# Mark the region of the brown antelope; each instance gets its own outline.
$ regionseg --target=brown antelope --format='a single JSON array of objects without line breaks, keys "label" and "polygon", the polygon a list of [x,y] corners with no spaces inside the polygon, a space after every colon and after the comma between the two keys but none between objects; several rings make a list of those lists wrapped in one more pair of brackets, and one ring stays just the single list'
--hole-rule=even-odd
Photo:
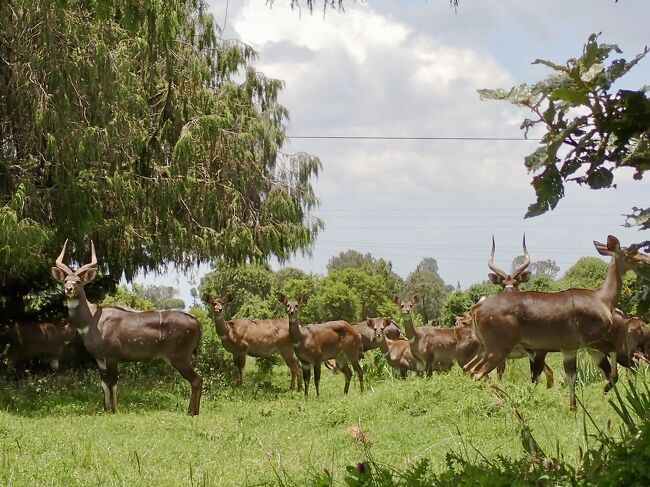
[{"label": "brown antelope", "polygon": [[[488,262],[488,266],[493,272],[488,274],[489,278],[493,283],[502,287],[503,292],[520,292],[519,285],[528,282],[531,276],[530,272],[526,270],[530,263],[530,258],[526,246],[525,233],[523,239],[524,261],[510,274],[508,274],[494,264],[495,242],[492,235],[492,247]],[[530,365],[532,382],[537,383],[539,375],[537,372],[536,362],[540,363],[546,376],[547,385],[548,389],[554,386],[554,375],[552,370],[545,361],[547,351],[529,351],[521,347],[517,347],[509,354],[508,358],[516,359],[528,357]],[[497,367],[497,374],[500,380],[504,373],[506,364],[505,361]]]},{"label": "brown antelope", "polygon": [[[415,327],[412,320],[412,309],[419,301],[419,294],[414,294],[410,299],[400,300],[399,296],[395,295],[394,301],[399,307],[404,320],[405,333],[410,345],[413,356],[415,358],[419,372],[425,372],[429,378],[434,370],[435,353],[437,346],[437,339],[436,335],[439,328],[428,326]],[[448,364],[438,363],[435,370],[448,370]]]},{"label": "brown antelope", "polygon": [[387,323],[383,330],[383,336],[384,336],[392,340],[404,339],[405,338],[399,326],[390,318],[376,317],[378,318],[366,318],[366,320],[356,323],[352,325],[355,330],[359,332],[362,338],[362,343],[363,351],[365,352],[373,349],[380,348],[379,344],[375,331],[370,323],[371,319],[374,323],[378,320]]},{"label": "brown antelope", "polygon": [[225,349],[233,355],[237,385],[241,385],[243,381],[243,374],[247,355],[255,357],[268,357],[277,353],[281,355],[291,372],[291,390],[295,389],[297,380],[298,390],[302,390],[303,383],[299,364],[294,354],[293,347],[289,333],[289,319],[269,319],[255,320],[243,319],[225,320],[225,307],[233,298],[231,293],[227,293],[223,298],[213,299],[206,294],[202,299],[211,306],[216,329]]},{"label": "brown antelope", "polygon": [[70,324],[47,322],[15,322],[4,326],[2,333],[6,347],[6,357],[14,363],[20,363],[36,358],[45,359],[53,370],[58,370],[60,360],[67,345],[75,339],[76,331]]},{"label": "brown antelope", "polygon": [[316,324],[311,324],[301,327],[299,323],[299,308],[308,300],[308,293],[303,294],[298,300],[288,300],[283,293],[277,292],[277,299],[285,305],[289,320],[289,332],[296,356],[302,364],[305,396],[307,396],[311,373],[311,367],[314,367],[314,380],[316,391],[316,397],[319,397],[319,387],[321,371],[321,363],[326,360],[334,359],[338,368],[345,376],[344,394],[348,393],[350,383],[352,375],[349,364],[351,364],[358,376],[361,393],[364,389],[363,372],[358,361],[363,354],[360,334],[347,322],[342,320]]},{"label": "brown antelope", "polygon": [[408,340],[398,339],[390,339],[386,333],[386,331],[393,323],[390,318],[368,318],[365,322],[368,329],[373,331],[376,341],[388,364],[399,372],[400,378],[405,379],[409,370],[417,371],[417,364],[412,354]]},{"label": "brown antelope", "polygon": [[598,358],[602,358],[598,364],[602,371],[606,379],[609,379],[611,369],[605,353],[615,352],[618,365],[629,368],[633,367],[637,363],[639,355],[648,356],[650,353],[650,330],[643,321],[638,318],[626,316],[620,309],[614,309],[612,313],[612,329],[609,334],[613,337],[610,344],[612,348],[607,352],[600,354],[597,352],[591,352],[595,362]]},{"label": "brown antelope", "polygon": [[63,284],[69,315],[69,322],[81,336],[88,351],[95,359],[100,370],[101,382],[104,393],[104,409],[116,412],[117,406],[118,362],[141,361],[158,358],[162,358],[178,371],[191,385],[191,397],[187,414],[198,415],[203,381],[192,367],[192,357],[199,344],[201,333],[200,323],[191,315],[180,311],[136,311],[117,306],[99,306],[88,301],[83,287],[96,277],[97,263],[94,246],[91,239],[91,262],[74,271],[63,263],[67,243],[67,239],[52,271],[55,279]]},{"label": "brown antelope", "polygon": [[477,379],[483,378],[500,363],[519,344],[529,350],[561,350],[568,382],[571,409],[575,410],[576,353],[579,348],[588,348],[592,356],[610,352],[611,372],[606,391],[617,381],[617,356],[624,347],[620,334],[613,325],[613,310],[620,297],[623,274],[629,269],[637,266],[650,264],[650,257],[621,247],[617,238],[609,235],[606,244],[593,242],[599,254],[611,257],[607,275],[602,287],[596,290],[572,289],[552,293],[530,291],[496,294],[481,301],[473,306],[471,312],[477,336],[482,346],[482,352],[464,368]]},{"label": "brown antelope", "polygon": [[[367,318],[366,320],[353,324],[352,327],[360,333],[362,341],[362,348],[364,353],[370,350],[378,348],[379,344],[376,339],[375,334],[371,327],[368,326],[368,322],[371,318]],[[397,324],[389,317],[390,323],[384,330],[384,335],[390,339],[394,340],[399,339],[405,339],[405,337]],[[330,361],[326,361],[322,364],[327,368],[335,373],[339,371],[338,370],[335,365],[331,365]],[[372,318],[374,320],[383,320],[383,318]]]}]

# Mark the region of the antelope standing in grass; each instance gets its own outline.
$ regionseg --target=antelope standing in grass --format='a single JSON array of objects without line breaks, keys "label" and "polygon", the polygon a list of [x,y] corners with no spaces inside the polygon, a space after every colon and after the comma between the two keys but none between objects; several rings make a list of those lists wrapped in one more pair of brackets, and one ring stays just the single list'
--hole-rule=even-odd
[{"label": "antelope standing in grass", "polygon": [[606,244],[593,242],[599,254],[611,257],[607,275],[602,287],[596,290],[572,289],[552,293],[529,291],[496,294],[474,305],[471,311],[477,336],[482,346],[482,352],[464,367],[477,379],[481,379],[503,361],[518,344],[529,350],[561,350],[569,387],[570,409],[576,410],[575,390],[577,349],[588,348],[596,363],[600,362],[606,353],[610,353],[611,373],[605,391],[609,390],[617,380],[617,357],[626,344],[621,342],[621,335],[613,325],[613,310],[620,297],[623,273],[637,266],[650,264],[650,256],[631,251],[621,246],[617,238],[609,235]]},{"label": "antelope standing in grass", "polygon": [[225,320],[225,307],[233,298],[231,293],[227,293],[223,298],[212,299],[208,294],[203,296],[203,300],[210,305],[215,323],[216,330],[225,349],[233,355],[237,385],[241,385],[243,381],[243,373],[247,355],[255,357],[268,357],[277,353],[281,355],[291,372],[291,390],[295,389],[297,380],[298,390],[302,390],[303,382],[300,370],[300,366],[295,356],[289,333],[289,319],[269,319],[255,320],[243,319]]},{"label": "antelope standing in grass", "polygon": [[[367,318],[366,320],[353,324],[352,326],[361,336],[363,353],[373,349],[379,348],[379,344],[376,338],[375,332],[369,324],[369,320],[385,320],[381,318]],[[390,322],[383,331],[383,335],[392,340],[405,339],[405,337],[399,327],[391,318],[387,318]],[[325,367],[333,371],[335,374],[339,370],[328,361],[324,362]]]},{"label": "antelope standing in grass", "polygon": [[285,305],[289,320],[289,332],[296,356],[302,364],[305,396],[307,396],[312,366],[314,370],[314,380],[316,391],[316,397],[319,397],[319,387],[322,361],[335,359],[336,364],[345,376],[344,394],[348,393],[352,372],[350,368],[350,363],[358,376],[361,393],[364,389],[363,372],[358,361],[363,354],[361,336],[348,322],[342,320],[316,324],[311,324],[301,327],[299,323],[299,312],[301,305],[307,301],[308,294],[304,294],[297,300],[290,300],[280,291],[277,295],[278,300]]},{"label": "antelope standing in grass", "polygon": [[[495,243],[493,235],[492,240],[492,247],[488,262],[488,266],[493,272],[488,274],[489,279],[495,284],[500,286],[504,292],[520,292],[519,286],[523,283],[530,281],[531,274],[527,269],[530,263],[530,258],[526,246],[525,233],[523,239],[524,261],[510,274],[508,274],[494,264]],[[554,375],[552,370],[545,361],[547,351],[534,351],[526,350],[522,347],[517,347],[509,354],[508,358],[515,359],[528,357],[530,365],[532,382],[537,383],[539,375],[535,370],[540,367],[534,363],[540,363],[546,378],[548,389],[554,386]],[[504,373],[506,363],[505,361],[497,367],[497,376],[501,379]]]},{"label": "antelope standing in grass", "polygon": [[[395,295],[393,300],[399,307],[404,320],[405,333],[410,345],[412,354],[417,363],[418,371],[425,372],[429,378],[434,370],[435,350],[437,346],[437,340],[436,336],[437,328],[430,326],[415,327],[412,320],[412,311],[414,306],[418,304],[419,300],[419,294],[414,294],[410,299],[400,300],[399,296]],[[438,364],[439,370],[448,370],[447,364]]]},{"label": "antelope standing in grass", "polygon": [[63,354],[65,347],[75,339],[76,331],[70,324],[47,322],[15,322],[4,326],[0,334],[0,340],[6,348],[6,357],[15,364],[38,358],[46,360],[52,369],[59,370],[59,361]]},{"label": "antelope standing in grass", "polygon": [[81,336],[88,351],[95,359],[100,370],[101,383],[104,393],[104,410],[115,412],[117,407],[118,362],[141,361],[158,358],[162,358],[178,371],[191,385],[191,393],[188,414],[198,415],[203,381],[194,370],[191,363],[193,354],[199,344],[201,333],[200,323],[191,315],[180,311],[136,311],[116,306],[99,306],[88,301],[83,287],[96,277],[97,263],[94,246],[91,239],[91,262],[74,271],[63,263],[67,243],[67,239],[52,271],[55,279],[63,284],[69,315],[69,322]]},{"label": "antelope standing in grass", "polygon": [[375,318],[366,318],[366,320],[353,324],[353,328],[360,333],[362,340],[362,344],[363,352],[378,348],[381,348],[379,340],[373,328],[372,322],[382,321],[385,325],[383,330],[382,335],[392,340],[405,339],[405,337],[397,324],[390,318],[377,317]]},{"label": "antelope standing in grass", "polygon": [[416,361],[412,354],[408,340],[389,338],[386,332],[393,322],[390,318],[368,318],[365,322],[368,329],[373,331],[376,341],[388,364],[399,372],[400,378],[405,379],[409,370],[416,371],[418,370]]}]

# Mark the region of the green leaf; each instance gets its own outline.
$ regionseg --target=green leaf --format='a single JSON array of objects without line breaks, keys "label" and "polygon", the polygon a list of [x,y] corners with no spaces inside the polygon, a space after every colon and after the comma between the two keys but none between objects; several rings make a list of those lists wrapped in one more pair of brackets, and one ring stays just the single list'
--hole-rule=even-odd
[{"label": "green leaf", "polygon": [[601,167],[589,173],[587,177],[587,181],[589,185],[592,189],[599,189],[611,187],[613,180],[613,173],[608,169]]},{"label": "green leaf", "polygon": [[557,88],[552,91],[549,96],[551,100],[562,100],[570,103],[574,105],[586,105],[588,102],[588,91],[584,88],[578,88],[567,86],[562,86],[564,87]]},{"label": "green leaf", "polygon": [[531,154],[525,157],[524,163],[529,172],[535,172],[545,165],[547,162],[548,157],[547,152],[547,147],[543,146],[538,148]]},{"label": "green leaf", "polygon": [[586,83],[590,83],[596,79],[605,69],[603,64],[595,63],[585,72],[581,74],[581,79]]}]

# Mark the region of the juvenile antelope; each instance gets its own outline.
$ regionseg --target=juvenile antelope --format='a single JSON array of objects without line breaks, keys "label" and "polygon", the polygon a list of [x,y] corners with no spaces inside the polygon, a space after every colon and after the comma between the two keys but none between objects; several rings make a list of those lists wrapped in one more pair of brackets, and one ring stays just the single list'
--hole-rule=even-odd
[{"label": "juvenile antelope", "polygon": [[101,383],[104,393],[104,410],[115,412],[117,407],[118,362],[141,361],[158,358],[162,358],[178,371],[191,385],[191,393],[188,414],[198,415],[203,381],[191,365],[193,354],[199,344],[201,329],[199,322],[192,315],[179,311],[135,311],[116,306],[99,306],[88,301],[83,287],[96,277],[97,267],[94,245],[91,239],[91,262],[74,271],[63,263],[67,243],[67,239],[51,273],[55,279],[63,284],[69,315],[69,322],[81,336],[88,351],[95,359],[100,370]]},{"label": "juvenile antelope", "polygon": [[316,324],[311,324],[301,327],[299,323],[299,312],[301,305],[307,301],[308,294],[304,294],[297,300],[290,300],[280,291],[277,295],[278,300],[285,305],[289,320],[289,331],[295,354],[302,365],[305,395],[307,397],[312,367],[314,368],[314,380],[316,391],[316,397],[319,397],[319,387],[322,361],[335,359],[336,364],[345,376],[344,394],[348,393],[350,383],[352,375],[349,364],[351,364],[358,376],[361,393],[364,389],[363,372],[358,361],[363,354],[360,334],[347,322],[342,320]]},{"label": "juvenile antelope", "polygon": [[386,331],[391,325],[393,321],[389,318],[368,318],[365,322],[368,329],[373,331],[376,341],[388,364],[399,372],[400,378],[405,379],[409,370],[418,372],[417,364],[412,354],[408,340],[396,339],[391,339],[386,335]]},{"label": "juvenile antelope", "polygon": [[205,294],[202,299],[210,305],[215,323],[216,330],[225,349],[233,355],[237,385],[241,385],[243,381],[243,374],[247,355],[255,357],[268,357],[277,353],[281,355],[291,372],[291,390],[295,389],[297,380],[298,390],[302,390],[303,382],[300,372],[300,366],[295,356],[289,333],[289,319],[269,319],[255,320],[243,319],[225,320],[225,306],[234,299],[231,293],[227,293],[223,298],[212,299],[209,295]]},{"label": "juvenile antelope", "polygon": [[611,257],[607,275],[602,287],[596,290],[572,289],[553,293],[529,291],[512,293],[502,293],[491,296],[473,306],[471,312],[477,336],[482,346],[482,352],[464,367],[477,379],[483,378],[501,362],[519,344],[529,350],[561,350],[569,386],[570,408],[575,411],[576,356],[578,348],[587,348],[595,354],[610,353],[611,373],[606,391],[617,381],[617,355],[625,348],[613,324],[613,310],[620,297],[623,274],[630,268],[650,264],[650,257],[621,247],[618,238],[609,235],[606,244],[593,242],[599,254]]}]

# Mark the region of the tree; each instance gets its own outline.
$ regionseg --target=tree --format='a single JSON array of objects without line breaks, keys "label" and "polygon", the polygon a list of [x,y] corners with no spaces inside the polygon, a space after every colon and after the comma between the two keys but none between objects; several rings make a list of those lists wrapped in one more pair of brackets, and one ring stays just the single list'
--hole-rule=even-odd
[{"label": "tree", "polygon": [[293,279],[303,279],[307,276],[305,272],[299,269],[292,267],[285,267],[280,269],[274,273],[274,283],[276,288],[281,290],[286,282]]},{"label": "tree", "polygon": [[405,287],[407,294],[411,295],[415,293],[419,294],[420,298],[420,303],[418,307],[422,314],[425,323],[437,321],[440,317],[442,308],[447,292],[444,282],[437,272],[438,266],[434,258],[423,258],[416,268],[416,270],[409,275],[405,281]]},{"label": "tree", "polygon": [[[535,261],[530,263],[528,270],[531,274],[533,278],[537,276],[544,275],[548,276],[551,279],[555,279],[560,269],[554,260],[548,259],[549,260]],[[519,255],[512,260],[511,272],[520,266],[524,261],[524,255]]]},{"label": "tree", "polygon": [[325,279],[321,284],[318,294],[309,298],[312,302],[312,306],[317,306],[319,318],[314,322],[322,322],[334,320],[345,320],[351,323],[358,321],[361,313],[361,303],[359,298],[352,289],[343,282],[330,279]]},{"label": "tree", "polygon": [[470,310],[472,305],[474,304],[469,293],[461,291],[455,291],[447,295],[447,296],[442,307],[440,322],[441,326],[451,327],[455,325],[455,316],[462,316]]},{"label": "tree", "polygon": [[133,284],[133,290],[138,294],[152,303],[156,309],[185,309],[185,304],[183,300],[177,297],[178,289],[171,286],[157,285],[143,285]]},{"label": "tree", "polygon": [[391,294],[383,278],[377,274],[371,274],[362,270],[349,268],[344,270],[331,272],[325,281],[341,282],[351,289],[358,299],[360,306],[359,314],[353,320],[360,321],[368,317],[374,317],[379,315],[379,309],[385,309],[391,301]]},{"label": "tree", "polygon": [[[314,6],[318,5],[318,0],[304,0],[304,2],[300,0],[289,0],[290,8],[300,10],[305,6],[306,6],[309,12],[313,14]],[[344,0],[322,0],[322,11],[324,15],[328,9],[336,9],[340,11],[344,11]],[[459,5],[459,0],[449,0],[450,7],[457,8]],[[276,0],[267,0],[267,5],[272,6],[275,4]]]},{"label": "tree", "polygon": [[383,278],[391,294],[400,294],[403,290],[403,279],[392,270],[392,263],[381,258],[379,259],[374,258],[370,253],[363,254],[355,250],[349,249],[329,259],[327,266],[328,273],[338,270],[351,269],[360,269],[370,273],[377,274]]},{"label": "tree", "polygon": [[282,259],[311,244],[323,223],[308,214],[317,203],[311,184],[321,165],[317,158],[308,155],[282,156],[287,112],[276,100],[283,83],[266,77],[249,66],[256,53],[249,46],[221,40],[213,20],[201,1],[127,3],[121,2],[55,2],[45,7],[33,0],[0,3],[0,294],[9,300],[19,300],[24,293],[50,286],[49,268],[66,238],[72,239],[72,260],[87,260],[88,237],[95,241],[101,270],[130,280],[136,271],[159,269],[172,262],[182,267],[216,258],[234,261],[263,260],[272,255]]},{"label": "tree", "polygon": [[208,294],[212,297],[221,297],[230,292],[233,296],[233,300],[228,306],[228,316],[242,317],[239,313],[240,308],[246,305],[246,318],[262,318],[262,314],[266,315],[267,310],[272,307],[271,303],[262,305],[260,315],[256,317],[251,306],[246,304],[255,299],[270,302],[276,300],[272,293],[274,286],[274,276],[273,272],[268,264],[260,263],[233,265],[226,262],[221,262],[215,265],[215,270],[202,277],[200,287],[200,295]]}]

